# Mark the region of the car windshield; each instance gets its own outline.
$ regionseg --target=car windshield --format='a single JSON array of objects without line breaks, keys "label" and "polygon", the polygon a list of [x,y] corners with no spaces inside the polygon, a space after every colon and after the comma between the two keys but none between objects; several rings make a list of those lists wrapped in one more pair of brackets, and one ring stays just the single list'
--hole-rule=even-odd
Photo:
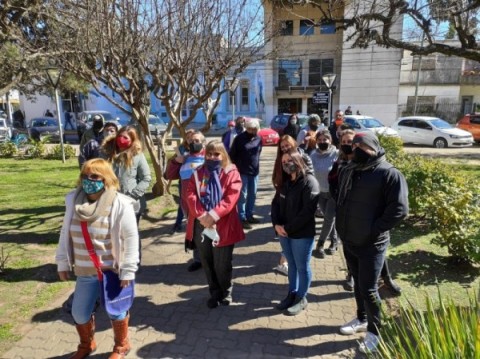
[{"label": "car windshield", "polygon": [[433,126],[440,129],[449,129],[453,127],[447,122],[441,119],[436,118],[436,119],[429,120],[428,122]]},{"label": "car windshield", "polygon": [[[105,122],[109,122],[114,120],[114,118],[111,113],[106,112],[108,113],[98,113],[99,114],[104,118]],[[93,113],[88,116],[88,121],[90,122],[92,121],[94,116],[98,114],[96,113]]]},{"label": "car windshield", "polygon": [[156,117],[149,117],[149,124],[154,125],[165,125],[165,124],[160,118]]},{"label": "car windshield", "polygon": [[374,128],[385,127],[380,121],[374,118],[368,118],[364,119],[359,119],[358,121],[366,128]]}]

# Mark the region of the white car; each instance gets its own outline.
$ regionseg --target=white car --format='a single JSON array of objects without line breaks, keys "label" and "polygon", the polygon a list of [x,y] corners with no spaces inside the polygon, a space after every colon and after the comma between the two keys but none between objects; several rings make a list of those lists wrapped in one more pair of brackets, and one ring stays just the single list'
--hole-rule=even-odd
[{"label": "white car", "polygon": [[447,122],[439,118],[423,116],[411,116],[407,117],[399,118],[392,126],[398,133],[404,143],[412,143],[433,146],[437,148],[456,147],[463,147],[472,146],[474,141],[471,133],[454,127]]},{"label": "white car", "polygon": [[346,115],[344,118],[344,122],[348,124],[353,127],[356,132],[368,131],[366,130],[372,131],[379,135],[395,137],[399,137],[398,133],[393,129],[384,125],[381,121],[375,118],[369,116],[357,115]]}]

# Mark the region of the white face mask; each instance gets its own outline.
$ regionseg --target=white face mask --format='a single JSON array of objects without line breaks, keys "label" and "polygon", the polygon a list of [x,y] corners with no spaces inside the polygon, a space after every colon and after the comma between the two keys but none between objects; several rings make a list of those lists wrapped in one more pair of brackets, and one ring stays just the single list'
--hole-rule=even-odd
[{"label": "white face mask", "polygon": [[295,125],[297,122],[297,120],[290,120],[290,124]]}]

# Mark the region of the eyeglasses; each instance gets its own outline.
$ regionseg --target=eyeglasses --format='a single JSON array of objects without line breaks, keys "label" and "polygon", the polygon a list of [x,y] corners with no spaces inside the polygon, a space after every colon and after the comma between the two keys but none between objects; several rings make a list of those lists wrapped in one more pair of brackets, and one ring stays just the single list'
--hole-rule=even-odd
[{"label": "eyeglasses", "polygon": [[94,174],[84,174],[80,177],[83,179],[88,179],[94,181],[103,181],[103,179],[100,175]]}]

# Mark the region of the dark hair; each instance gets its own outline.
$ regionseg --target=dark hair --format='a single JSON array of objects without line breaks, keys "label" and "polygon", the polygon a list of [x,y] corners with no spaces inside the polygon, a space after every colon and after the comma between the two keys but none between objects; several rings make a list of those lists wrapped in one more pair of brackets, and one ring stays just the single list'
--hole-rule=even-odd
[{"label": "dark hair", "polygon": [[285,153],[290,156],[293,162],[297,167],[297,174],[301,173],[305,176],[306,170],[306,166],[301,154],[300,154],[296,148],[292,148],[289,152]]},{"label": "dark hair", "polygon": [[318,131],[316,135],[316,139],[317,141],[320,136],[323,136],[327,138],[328,138],[331,142],[332,138],[330,131],[328,129],[324,129],[319,131]]},{"label": "dark hair", "polygon": [[297,115],[298,114],[294,113],[290,115],[288,120],[290,121],[293,117],[297,118],[298,119]]}]

